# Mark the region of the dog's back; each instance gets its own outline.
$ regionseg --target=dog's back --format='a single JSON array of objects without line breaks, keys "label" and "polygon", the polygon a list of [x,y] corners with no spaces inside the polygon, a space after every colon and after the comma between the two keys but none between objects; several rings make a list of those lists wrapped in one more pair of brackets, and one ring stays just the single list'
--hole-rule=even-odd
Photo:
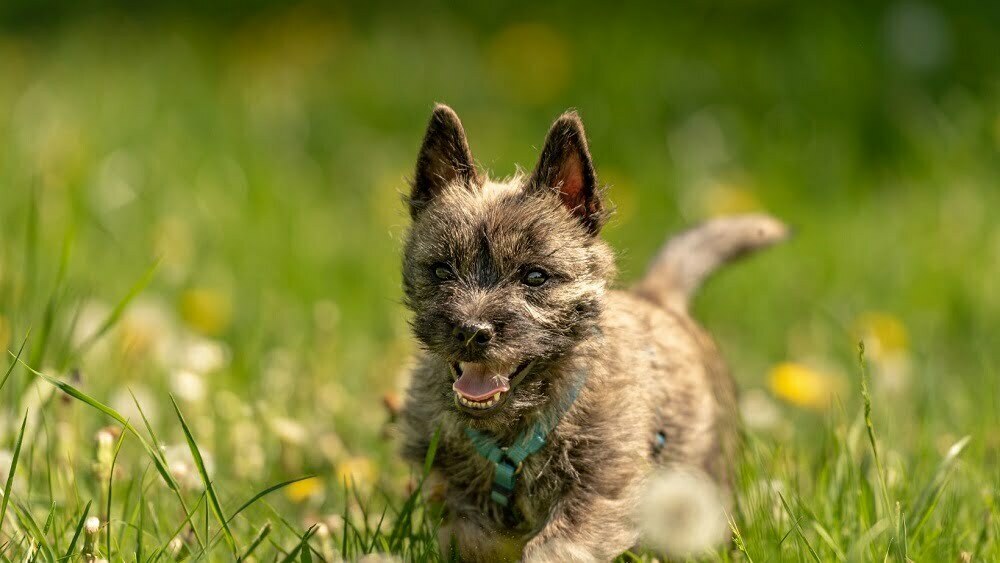
[{"label": "dog's back", "polygon": [[649,340],[645,353],[658,368],[659,381],[649,396],[654,424],[651,433],[659,435],[664,442],[655,456],[660,463],[682,462],[697,465],[724,487],[728,487],[731,476],[731,458],[735,449],[737,422],[736,389],[727,367],[713,340],[688,313],[691,300],[704,281],[723,265],[785,239],[790,231],[783,223],[766,215],[755,214],[714,219],[670,238],[653,261],[644,277],[630,290],[611,300],[610,316],[638,318],[647,328],[634,331],[630,338],[646,336]]}]

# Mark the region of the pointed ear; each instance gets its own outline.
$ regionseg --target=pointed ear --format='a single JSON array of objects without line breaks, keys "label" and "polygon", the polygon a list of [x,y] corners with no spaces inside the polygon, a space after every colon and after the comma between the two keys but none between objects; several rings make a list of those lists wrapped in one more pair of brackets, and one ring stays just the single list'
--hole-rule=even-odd
[{"label": "pointed ear", "polygon": [[597,190],[596,177],[581,119],[575,111],[569,111],[556,120],[548,134],[538,163],[531,177],[531,183],[534,189],[544,189],[557,190],[564,205],[581,221],[591,234],[598,234],[603,222],[602,203]]},{"label": "pointed ear", "polygon": [[463,127],[456,113],[449,106],[438,104],[433,111],[418,158],[409,202],[411,217],[415,217],[444,188],[450,184],[457,182],[469,185],[478,184],[479,180]]}]

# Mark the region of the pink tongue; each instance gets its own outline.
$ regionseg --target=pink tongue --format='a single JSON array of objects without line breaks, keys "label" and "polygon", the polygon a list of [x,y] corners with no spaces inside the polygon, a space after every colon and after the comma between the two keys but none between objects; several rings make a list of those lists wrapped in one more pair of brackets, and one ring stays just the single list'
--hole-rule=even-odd
[{"label": "pink tongue", "polygon": [[507,373],[490,370],[484,363],[460,363],[461,375],[453,385],[454,390],[468,400],[475,401],[484,401],[498,392],[504,392],[509,390]]}]

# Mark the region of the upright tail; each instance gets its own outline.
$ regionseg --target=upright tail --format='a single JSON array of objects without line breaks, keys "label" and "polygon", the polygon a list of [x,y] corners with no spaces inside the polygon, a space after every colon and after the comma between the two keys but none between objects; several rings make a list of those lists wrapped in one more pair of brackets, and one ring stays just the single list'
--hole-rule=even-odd
[{"label": "upright tail", "polygon": [[728,217],[711,220],[671,238],[653,261],[646,275],[634,288],[634,292],[670,309],[686,311],[693,295],[706,279],[719,267],[733,260],[786,239],[790,234],[790,229],[778,220],[764,214],[754,214]]}]

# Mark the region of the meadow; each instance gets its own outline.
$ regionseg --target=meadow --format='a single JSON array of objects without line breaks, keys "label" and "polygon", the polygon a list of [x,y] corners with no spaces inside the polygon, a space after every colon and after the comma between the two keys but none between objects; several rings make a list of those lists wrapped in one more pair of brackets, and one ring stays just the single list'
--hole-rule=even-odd
[{"label": "meadow", "polygon": [[[679,4],[651,18],[652,7],[621,7],[613,17],[563,7],[396,9],[276,5],[239,17],[179,8],[128,15],[114,11],[47,19],[0,11],[0,350],[0,561],[231,561],[435,560],[439,512],[419,493],[425,468],[405,466],[396,453],[392,420],[414,349],[401,300],[399,246],[408,221],[402,199],[433,101],[447,102],[460,113],[481,166],[502,177],[533,165],[549,123],[567,107],[577,107],[587,126],[598,174],[616,211],[604,234],[618,252],[621,287],[637,277],[668,234],[713,216],[763,209],[797,228],[794,240],[719,274],[699,297],[694,311],[720,344],[740,385],[747,446],[740,460],[732,543],[694,561],[1000,561],[1000,289],[1000,80],[995,9],[970,3],[800,4],[749,2],[721,6]],[[622,554],[625,561],[653,559],[642,552]]]}]

